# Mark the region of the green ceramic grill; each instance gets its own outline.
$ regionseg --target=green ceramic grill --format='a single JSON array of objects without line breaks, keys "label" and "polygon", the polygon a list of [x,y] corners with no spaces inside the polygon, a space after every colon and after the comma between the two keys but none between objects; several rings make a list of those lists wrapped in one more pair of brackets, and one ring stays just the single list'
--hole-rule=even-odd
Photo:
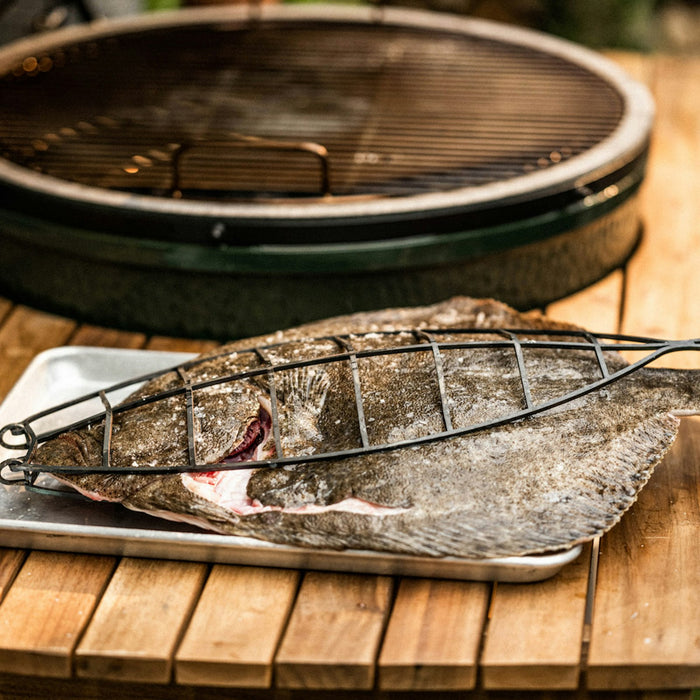
[{"label": "green ceramic grill", "polygon": [[640,223],[636,195],[643,179],[654,109],[648,91],[595,52],[541,33],[483,21],[412,10],[356,6],[264,5],[184,10],[81,25],[19,41],[0,50],[0,291],[12,298],[88,321],[149,332],[227,338],[246,336],[348,311],[427,303],[458,294],[495,297],[522,309],[544,304],[584,287],[625,262],[639,239]]}]

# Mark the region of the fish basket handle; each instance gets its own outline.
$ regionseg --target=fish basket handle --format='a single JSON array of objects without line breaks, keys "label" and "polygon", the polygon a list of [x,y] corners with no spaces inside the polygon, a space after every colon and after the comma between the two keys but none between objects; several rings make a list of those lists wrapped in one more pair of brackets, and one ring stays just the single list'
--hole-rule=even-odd
[{"label": "fish basket handle", "polygon": [[[21,468],[25,463],[20,459],[16,458],[12,458],[0,463],[0,484],[7,486],[15,486],[19,484],[26,484],[28,480],[27,473],[21,473]],[[9,477],[10,474],[16,475],[13,478]],[[6,469],[8,473],[5,475]]]},{"label": "fish basket handle", "polygon": [[[19,423],[12,423],[5,426],[0,432],[0,445],[4,448],[10,450],[18,450],[20,449],[29,450],[34,441],[35,437],[32,431],[25,424]],[[15,437],[24,437],[24,442],[20,442],[15,440],[9,441],[5,438],[9,434]]]}]

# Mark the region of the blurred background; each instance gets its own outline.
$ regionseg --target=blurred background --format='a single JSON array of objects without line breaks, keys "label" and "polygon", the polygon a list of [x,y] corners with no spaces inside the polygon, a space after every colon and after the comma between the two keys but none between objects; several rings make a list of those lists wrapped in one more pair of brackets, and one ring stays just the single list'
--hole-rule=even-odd
[{"label": "blurred background", "polygon": [[[552,0],[385,0],[385,4],[406,6],[480,17],[529,27],[557,35],[594,48],[613,48],[649,51],[700,53],[700,0]],[[187,5],[220,4],[231,0],[77,0],[73,2],[52,0],[0,0],[0,42],[4,43],[29,34],[99,17],[175,9]],[[282,2],[304,2],[310,0],[275,0]]]}]

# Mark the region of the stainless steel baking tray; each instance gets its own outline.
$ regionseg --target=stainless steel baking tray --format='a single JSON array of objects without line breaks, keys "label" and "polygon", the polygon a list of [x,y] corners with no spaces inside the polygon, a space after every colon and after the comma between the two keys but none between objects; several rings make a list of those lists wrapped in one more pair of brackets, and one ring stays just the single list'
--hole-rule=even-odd
[{"label": "stainless steel baking tray", "polygon": [[[0,541],[3,546],[87,553],[93,553],[269,566],[462,579],[528,582],[548,578],[579,556],[581,547],[544,555],[475,560],[448,557],[430,558],[351,550],[344,551],[309,549],[275,544],[248,538],[213,534],[132,511],[115,504],[93,502],[81,497],[65,497],[29,492],[20,487],[3,486],[0,492]],[[0,426],[17,421],[40,410],[129,378],[168,367],[190,358],[191,354],[72,346],[52,349],[37,355],[0,406]],[[12,452],[0,447],[0,459],[12,456]]]}]

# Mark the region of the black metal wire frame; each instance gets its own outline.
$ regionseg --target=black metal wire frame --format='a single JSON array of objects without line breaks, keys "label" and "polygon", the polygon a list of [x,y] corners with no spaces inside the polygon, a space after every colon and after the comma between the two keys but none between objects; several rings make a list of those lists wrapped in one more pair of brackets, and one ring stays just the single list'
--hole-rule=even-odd
[{"label": "black metal wire frame", "polygon": [[[195,358],[180,365],[127,380],[31,415],[23,421],[5,426],[0,432],[0,444],[7,449],[26,451],[23,456],[5,460],[0,466],[0,482],[8,485],[19,484],[31,487],[40,473],[63,474],[111,473],[127,474],[200,472],[282,466],[343,459],[359,455],[389,451],[478,432],[528,418],[592,393],[629,375],[668,353],[689,350],[700,350],[700,340],[662,340],[645,337],[560,329],[412,329],[315,337],[311,342],[330,341],[338,346],[339,352],[311,359],[275,364],[267,352],[294,341],[287,341],[235,351],[237,354],[254,353],[263,366],[200,382],[193,382],[189,371],[199,364],[212,361],[229,353],[224,353]],[[281,444],[275,378],[280,371],[347,361],[351,370],[361,446],[344,450],[303,455],[283,455]],[[443,430],[418,438],[374,445],[369,440],[365,419],[358,359],[414,352],[430,352],[433,358],[441,406]],[[269,383],[272,429],[276,452],[274,458],[233,463],[199,464],[195,460],[193,398],[195,391],[221,384],[256,378],[265,375]],[[452,426],[442,359],[443,350],[513,349],[522,386],[524,407],[497,419],[458,428]],[[188,464],[168,466],[111,467],[110,461],[113,416],[178,395],[184,395],[187,421],[188,447]],[[540,349],[593,352],[601,374],[599,379],[554,399],[538,404],[533,402],[522,349]],[[61,466],[31,463],[31,457],[37,445],[68,432],[104,422],[104,438],[101,467]],[[99,397],[105,410],[68,425],[36,435],[32,426],[36,421]],[[135,387],[170,372],[177,372],[182,385],[155,394],[124,401],[116,407],[111,405],[107,395],[131,386]],[[352,341],[367,336],[396,336],[411,333],[417,342],[411,344],[362,350],[353,348]],[[647,352],[644,357],[614,372],[609,371],[604,352],[625,350]],[[9,478],[1,475],[6,469],[19,476]],[[497,339],[479,340],[478,336],[501,336]],[[438,335],[450,337],[444,341],[435,340]],[[5,440],[8,433],[15,438],[14,442]]]}]

